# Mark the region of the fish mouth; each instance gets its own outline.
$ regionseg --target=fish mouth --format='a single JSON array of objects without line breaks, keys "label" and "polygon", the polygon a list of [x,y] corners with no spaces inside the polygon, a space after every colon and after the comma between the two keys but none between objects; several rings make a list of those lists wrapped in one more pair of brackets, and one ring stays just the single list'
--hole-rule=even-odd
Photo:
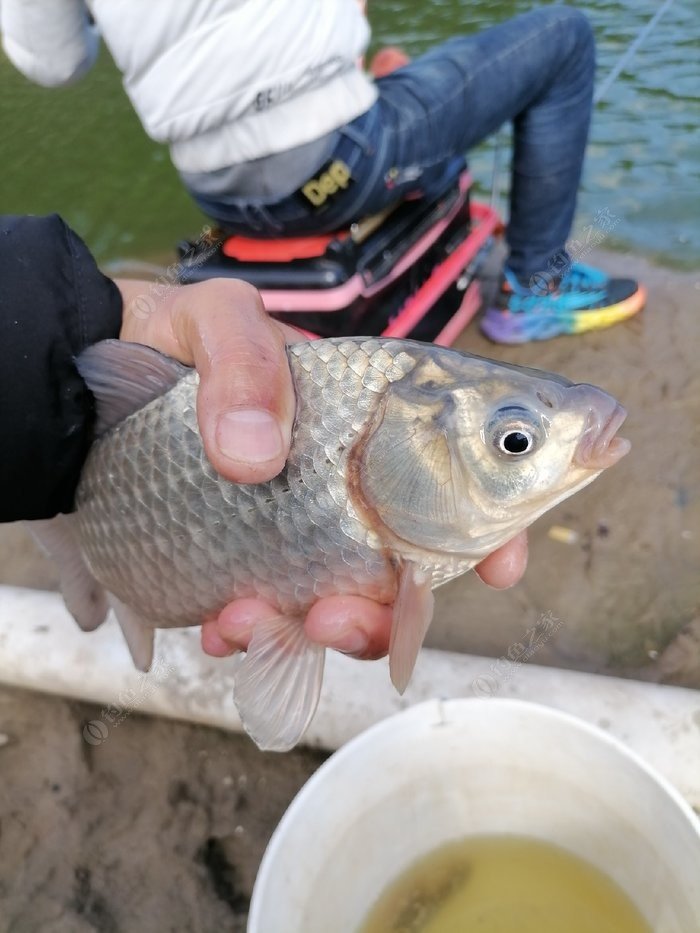
[{"label": "fish mouth", "polygon": [[590,470],[602,470],[616,463],[629,452],[631,445],[627,439],[617,436],[617,432],[627,416],[626,410],[609,395],[596,387],[585,385],[575,386],[589,410],[587,422],[574,455],[574,461],[578,466]]}]

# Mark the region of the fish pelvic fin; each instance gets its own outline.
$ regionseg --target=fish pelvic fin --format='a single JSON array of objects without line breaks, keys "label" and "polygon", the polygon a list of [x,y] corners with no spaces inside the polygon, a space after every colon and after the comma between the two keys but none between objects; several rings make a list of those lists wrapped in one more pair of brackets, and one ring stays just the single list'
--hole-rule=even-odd
[{"label": "fish pelvic fin", "polygon": [[74,529],[74,519],[71,515],[59,514],[52,519],[29,521],[24,523],[41,548],[56,565],[59,573],[61,591],[65,605],[82,630],[93,631],[105,620],[109,607],[105,590],[94,577],[89,569],[81,551]]},{"label": "fish pelvic fin", "polygon": [[401,566],[398,592],[394,605],[389,650],[389,665],[391,681],[399,693],[403,694],[410,680],[422,645],[433,616],[434,606],[434,599],[431,585],[433,576],[414,562],[406,561]]},{"label": "fish pelvic fin", "polygon": [[236,659],[236,669],[234,673],[234,701],[245,730],[262,751],[288,751],[298,743],[306,730],[316,710],[322,685],[325,649],[309,641],[304,631],[303,620],[296,617],[279,616],[255,625],[246,655]]},{"label": "fish pelvic fin", "polygon": [[122,631],[134,664],[137,669],[146,673],[150,668],[153,659],[154,647],[154,628],[112,594],[109,594],[109,602],[113,609]]}]

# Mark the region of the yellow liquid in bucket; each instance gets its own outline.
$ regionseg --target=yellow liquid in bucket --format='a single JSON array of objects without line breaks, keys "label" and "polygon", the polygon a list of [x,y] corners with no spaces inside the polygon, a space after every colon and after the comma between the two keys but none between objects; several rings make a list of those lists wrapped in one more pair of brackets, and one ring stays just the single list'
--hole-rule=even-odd
[{"label": "yellow liquid in bucket", "polygon": [[441,847],[412,866],[384,892],[371,911],[359,933],[531,933],[654,933],[624,892],[602,872],[587,862],[554,845],[529,838],[503,836],[469,838]]}]

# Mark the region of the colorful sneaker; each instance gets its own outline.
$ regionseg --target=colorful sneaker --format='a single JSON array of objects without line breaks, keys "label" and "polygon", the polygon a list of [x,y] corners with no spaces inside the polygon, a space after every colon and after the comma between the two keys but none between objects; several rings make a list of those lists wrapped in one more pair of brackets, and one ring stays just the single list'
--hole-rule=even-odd
[{"label": "colorful sneaker", "polygon": [[584,264],[573,263],[564,277],[547,293],[547,283],[534,283],[532,288],[524,287],[506,268],[498,306],[487,310],[481,320],[481,330],[491,340],[497,343],[513,344],[548,339],[565,334],[578,334],[611,326],[630,317],[643,308],[646,300],[646,290],[634,280],[609,278],[605,273]]}]

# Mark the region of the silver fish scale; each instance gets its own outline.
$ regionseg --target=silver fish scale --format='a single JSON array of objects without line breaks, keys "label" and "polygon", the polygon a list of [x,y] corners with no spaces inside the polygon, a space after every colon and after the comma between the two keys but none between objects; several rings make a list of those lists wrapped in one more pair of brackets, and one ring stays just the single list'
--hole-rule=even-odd
[{"label": "silver fish scale", "polygon": [[395,573],[377,535],[360,521],[347,496],[345,454],[391,382],[410,372],[417,362],[402,346],[391,341],[343,340],[297,344],[288,350],[297,391],[298,407],[291,454],[285,471],[271,482],[253,485],[232,485],[215,474],[204,455],[196,420],[197,374],[186,375],[174,388],[125,420],[93,445],[78,489],[78,525],[84,553],[97,579],[146,621],[159,626],[196,624],[235,597],[261,596],[288,613],[304,613],[316,598],[337,593],[360,593],[382,601],[393,600],[396,586]]}]

